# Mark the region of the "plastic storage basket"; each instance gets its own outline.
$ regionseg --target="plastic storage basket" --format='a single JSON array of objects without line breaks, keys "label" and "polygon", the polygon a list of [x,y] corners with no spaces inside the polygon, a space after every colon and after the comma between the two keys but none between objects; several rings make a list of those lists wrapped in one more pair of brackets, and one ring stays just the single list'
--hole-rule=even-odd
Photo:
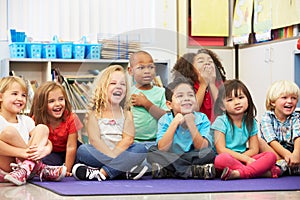
[{"label": "plastic storage basket", "polygon": [[26,43],[22,42],[16,42],[9,44],[10,53],[10,57],[13,58],[26,58]]},{"label": "plastic storage basket", "polygon": [[58,58],[67,59],[71,59],[72,57],[72,43],[70,42],[63,42],[61,43],[57,43],[56,46]]},{"label": "plastic storage basket", "polygon": [[26,44],[27,56],[29,58],[41,58],[42,50],[42,44],[40,43],[28,43]]},{"label": "plastic storage basket", "polygon": [[73,44],[72,50],[72,54],[74,59],[84,59],[85,57],[85,53],[86,45],[84,44]]},{"label": "plastic storage basket", "polygon": [[86,44],[86,58],[89,59],[100,59],[101,55],[101,52],[102,44]]},{"label": "plastic storage basket", "polygon": [[56,50],[56,44],[48,43],[50,44],[43,44],[42,49],[42,56],[43,58],[54,59],[57,57]]}]

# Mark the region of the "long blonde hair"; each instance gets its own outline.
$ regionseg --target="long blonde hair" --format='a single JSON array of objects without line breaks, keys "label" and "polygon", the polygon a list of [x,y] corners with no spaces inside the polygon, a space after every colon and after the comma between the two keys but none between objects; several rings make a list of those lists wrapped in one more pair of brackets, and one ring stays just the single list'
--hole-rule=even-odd
[{"label": "long blonde hair", "polygon": [[[124,68],[120,65],[112,65],[102,71],[96,78],[93,85],[94,85],[92,96],[91,95],[90,100],[88,108],[89,111],[97,111],[95,112],[100,114],[101,110],[106,110],[108,107],[108,96],[107,91],[111,78],[111,74],[116,71],[120,71],[124,73],[125,75],[125,71]],[[129,101],[129,96],[130,98],[129,91],[129,86],[127,78],[125,79],[126,83],[126,94],[123,100],[121,101],[120,106],[121,106],[126,110],[130,110]]]}]

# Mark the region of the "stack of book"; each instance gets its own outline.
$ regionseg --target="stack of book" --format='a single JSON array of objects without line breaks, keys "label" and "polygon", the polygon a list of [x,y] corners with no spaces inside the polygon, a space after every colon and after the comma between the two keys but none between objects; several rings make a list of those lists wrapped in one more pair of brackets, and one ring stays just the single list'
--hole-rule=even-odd
[{"label": "stack of book", "polygon": [[100,34],[98,38],[98,43],[102,44],[101,54],[101,58],[104,59],[129,59],[130,54],[136,51],[140,50],[141,46],[139,41],[135,40],[130,40],[128,36],[118,36],[106,37],[102,37]]},{"label": "stack of book", "polygon": [[[90,91],[92,83],[93,78],[91,77],[86,78],[80,77],[75,77],[71,78],[65,77],[65,81],[62,84],[64,87],[66,91],[68,97],[73,109],[76,110],[86,110],[88,106],[89,100],[89,96],[88,91]],[[87,79],[90,79],[88,82]]]}]

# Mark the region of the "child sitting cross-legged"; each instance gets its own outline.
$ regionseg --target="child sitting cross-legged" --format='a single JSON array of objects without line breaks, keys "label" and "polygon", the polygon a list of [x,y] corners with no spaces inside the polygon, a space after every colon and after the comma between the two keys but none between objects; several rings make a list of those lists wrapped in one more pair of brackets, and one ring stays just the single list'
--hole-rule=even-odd
[{"label": "child sitting cross-legged", "polygon": [[211,147],[210,128],[210,121],[204,113],[196,112],[198,106],[194,90],[190,82],[183,78],[176,78],[166,89],[167,106],[171,111],[162,116],[159,120],[158,124],[157,141],[156,139],[157,145],[150,147],[147,157],[148,162],[152,164],[152,178],[181,178],[186,179],[190,178],[203,179],[213,179],[215,176],[214,162],[215,154]]},{"label": "child sitting cross-legged", "polygon": [[23,110],[25,107],[27,99],[27,88],[24,80],[18,77],[13,76],[11,77],[5,77],[0,79],[0,182],[6,182],[8,181],[16,185],[22,185],[35,176],[35,175],[39,175],[41,179],[51,181],[58,181],[65,177],[66,171],[66,166],[49,166],[44,164],[41,160],[51,152],[52,148],[52,143],[48,140],[49,130],[47,126],[42,124],[36,125],[32,118],[22,114]]},{"label": "child sitting cross-legged", "polygon": [[221,180],[240,179],[245,179],[259,177],[277,178],[280,174],[280,169],[275,165],[276,157],[274,153],[270,152],[259,153],[258,130],[255,118],[256,112],[256,108],[254,104],[250,93],[246,86],[238,79],[224,81],[224,86],[219,92],[215,107],[215,114],[218,116],[212,125],[212,130],[214,134],[214,141],[217,153],[214,164],[217,171],[222,171]]},{"label": "child sitting cross-legged", "polygon": [[273,83],[268,90],[266,100],[266,108],[267,110],[262,117],[260,124],[261,135],[260,144],[260,149],[262,152],[266,151],[270,151],[275,153],[277,157],[277,161],[276,164],[281,167],[283,175],[300,175],[300,115],[295,111],[300,94],[299,87],[294,82],[286,80],[280,80]]}]

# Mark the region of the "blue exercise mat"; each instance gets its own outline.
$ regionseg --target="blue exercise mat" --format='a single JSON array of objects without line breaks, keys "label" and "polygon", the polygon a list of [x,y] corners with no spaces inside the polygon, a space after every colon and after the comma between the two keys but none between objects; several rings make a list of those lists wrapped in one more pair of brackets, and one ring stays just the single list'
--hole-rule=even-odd
[{"label": "blue exercise mat", "polygon": [[202,180],[190,179],[186,180],[178,179],[152,179],[149,177],[143,177],[143,179],[137,180],[108,180],[100,182],[96,181],[78,181],[71,177],[66,177],[60,182],[41,182],[37,179],[34,179],[31,183],[49,190],[60,195],[72,196],[93,195],[122,195],[155,194],[198,193],[229,192],[241,192],[264,191],[291,191],[300,190],[300,176],[287,176],[274,179],[268,178],[245,179],[222,181],[220,179],[208,180]]}]

